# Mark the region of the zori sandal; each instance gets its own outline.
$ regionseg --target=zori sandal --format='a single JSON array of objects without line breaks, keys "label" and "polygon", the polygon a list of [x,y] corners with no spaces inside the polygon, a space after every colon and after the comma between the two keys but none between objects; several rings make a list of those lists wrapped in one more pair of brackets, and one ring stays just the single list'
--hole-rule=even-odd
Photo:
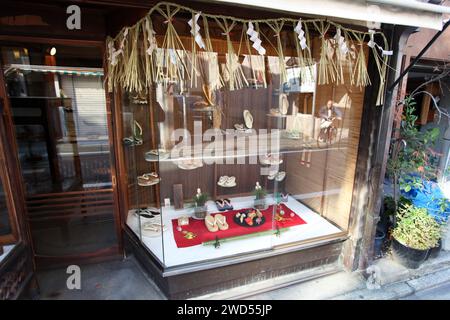
[{"label": "zori sandal", "polygon": [[215,218],[210,215],[207,215],[205,218],[205,224],[207,229],[211,232],[216,232],[220,229],[219,228],[216,222]]},{"label": "zori sandal", "polygon": [[141,176],[138,176],[137,181],[138,179],[138,185],[141,186],[151,186],[156,184],[160,182],[160,179],[157,173],[153,172],[151,173],[146,173]]},{"label": "zori sandal", "polygon": [[233,210],[233,206],[231,205],[231,201],[228,199],[223,199],[223,203],[224,203],[225,210]]},{"label": "zori sandal", "polygon": [[285,171],[281,171],[277,173],[275,177],[275,180],[279,182],[283,181],[286,176],[286,172]]},{"label": "zori sandal", "polygon": [[142,126],[135,120],[134,119],[133,128],[133,133],[134,145],[141,145],[143,144],[143,140],[142,136],[143,132]]},{"label": "zori sandal", "polygon": [[227,209],[223,200],[221,199],[219,199],[215,201],[217,207],[219,211],[223,211],[227,210]]},{"label": "zori sandal", "polygon": [[253,127],[253,120],[254,120],[252,115],[251,115],[250,111],[246,109],[246,110],[243,111],[243,116],[245,124],[246,127],[250,129]]},{"label": "zori sandal", "polygon": [[215,221],[217,225],[220,230],[226,230],[230,227],[229,226],[226,221],[226,217],[221,214],[216,214],[214,217]]}]

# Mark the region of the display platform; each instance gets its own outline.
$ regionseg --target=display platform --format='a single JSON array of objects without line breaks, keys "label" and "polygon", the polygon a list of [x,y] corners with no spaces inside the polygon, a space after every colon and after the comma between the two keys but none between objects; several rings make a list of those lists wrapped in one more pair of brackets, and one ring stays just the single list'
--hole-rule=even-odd
[{"label": "display platform", "polygon": [[[150,237],[142,236],[142,241],[154,256],[159,259],[161,263],[167,267],[171,267],[220,258],[228,257],[258,251],[271,249],[274,247],[286,244],[298,242],[319,237],[329,236],[343,232],[341,230],[289,195],[288,202],[282,203],[305,223],[294,225],[281,230],[277,235],[275,226],[272,232],[254,237],[253,236],[239,239],[234,241],[221,241],[219,248],[214,245],[215,241],[208,242],[208,244],[200,244],[182,248],[178,248],[175,239],[174,232],[179,232],[172,228],[172,220],[184,216],[193,216],[193,208],[185,208],[180,210],[176,210],[172,207],[162,207],[162,223],[168,228],[163,233],[162,237]],[[241,197],[231,198],[235,211],[252,207],[254,197],[251,196],[247,197]],[[127,222],[128,226],[139,236],[139,220],[130,212]],[[217,213],[217,208],[213,201],[208,201],[208,212],[213,213]],[[273,205],[273,198],[268,195],[267,200],[269,205]],[[141,221],[141,224],[146,222]]]},{"label": "display platform", "polygon": [[[219,230],[215,232],[210,232],[205,225],[205,221],[189,218],[189,224],[184,226],[178,226],[178,219],[172,219],[172,228],[174,230],[174,239],[178,248],[184,248],[202,244],[209,245],[213,242],[217,246],[225,242],[241,240],[246,237],[255,237],[272,234],[278,231],[281,232],[287,231],[287,228],[307,223],[295,213],[282,203],[276,210],[276,217],[274,220],[274,205],[269,206],[267,209],[260,211],[262,215],[260,225],[245,225],[245,221],[240,222],[240,220],[235,221],[236,214],[240,215],[241,213],[251,211],[251,207],[237,210],[232,210],[224,212],[215,212],[210,215],[214,217],[218,214],[223,215],[226,219],[228,226],[228,230]],[[278,214],[281,209],[284,215]]]}]

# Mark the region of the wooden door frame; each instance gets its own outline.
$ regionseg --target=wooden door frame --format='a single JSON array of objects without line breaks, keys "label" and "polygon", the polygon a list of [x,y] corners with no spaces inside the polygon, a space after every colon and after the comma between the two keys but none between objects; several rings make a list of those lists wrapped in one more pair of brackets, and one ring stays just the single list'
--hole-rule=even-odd
[{"label": "wooden door frame", "polygon": [[[109,97],[107,86],[105,86],[106,110],[108,132],[110,152],[110,159],[111,179],[113,192],[114,210],[113,214],[117,239],[118,255],[123,256],[124,252],[122,226],[121,212],[119,203],[120,199],[117,184],[116,151],[114,136],[114,128],[111,107],[112,103]],[[106,48],[105,41],[68,39],[56,38],[51,38],[28,36],[20,36],[0,35],[0,45],[7,43],[15,43],[25,45],[30,43],[37,44],[71,46],[79,46],[99,48],[102,53],[102,57],[104,74],[106,75],[106,57],[105,52]],[[0,85],[0,97],[4,96],[5,106],[5,113],[8,119],[10,130],[8,140],[13,144],[13,148],[16,160],[16,169],[19,174],[20,187],[24,200],[26,192],[25,194],[24,184],[21,173],[19,160],[17,158],[17,144],[12,117],[10,102],[5,89],[5,87],[2,93]],[[91,257],[90,255],[85,258],[80,260],[97,261],[99,257]],[[26,226],[28,237],[31,241],[31,229],[28,222]],[[27,221],[25,201],[23,200],[24,213],[23,216],[24,221]],[[3,74],[0,74],[0,83],[4,83]],[[35,251],[33,248],[33,254],[35,257]],[[111,254],[113,253],[109,251],[104,251]]]},{"label": "wooden door frame", "polygon": [[[15,241],[16,243],[23,242],[27,245],[31,243],[30,230],[27,223],[26,216],[25,196],[17,152],[17,146],[11,114],[10,102],[7,96],[3,73],[0,73],[0,98],[2,103],[0,133],[2,136],[0,144],[0,157],[2,164],[0,171],[4,185],[7,201],[7,206],[10,213],[11,220],[12,235],[8,237],[0,237],[2,244]],[[0,59],[0,70],[4,69]]]}]

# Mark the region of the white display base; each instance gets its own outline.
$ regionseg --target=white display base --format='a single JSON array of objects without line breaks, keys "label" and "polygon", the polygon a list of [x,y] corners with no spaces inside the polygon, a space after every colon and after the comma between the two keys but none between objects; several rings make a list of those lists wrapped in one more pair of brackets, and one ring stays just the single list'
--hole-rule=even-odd
[{"label": "white display base", "polygon": [[[193,216],[193,208],[174,210],[173,207],[164,207],[161,209],[164,224],[168,227],[166,232],[163,233],[163,237],[151,237],[142,236],[142,241],[149,250],[167,267],[171,267],[185,264],[243,254],[257,251],[266,250],[276,246],[318,237],[327,236],[341,232],[341,230],[316,213],[293,198],[289,196],[288,202],[283,202],[307,223],[306,224],[290,227],[287,231],[283,231],[280,236],[272,235],[263,235],[232,241],[221,243],[220,248],[216,248],[212,245],[199,245],[183,248],[178,248],[174,239],[173,232],[179,232],[173,229],[171,220],[183,216]],[[253,207],[253,196],[248,197],[230,198],[235,210],[239,209]],[[130,212],[127,222],[128,226],[139,236],[139,225],[138,218]],[[208,201],[208,212],[213,213],[218,212],[214,201]],[[267,197],[268,204],[270,204],[270,197]]]},{"label": "white display base", "polygon": [[16,245],[5,245],[7,246],[3,246],[3,251],[4,251],[2,255],[0,255],[0,264],[12,250],[15,246]]}]

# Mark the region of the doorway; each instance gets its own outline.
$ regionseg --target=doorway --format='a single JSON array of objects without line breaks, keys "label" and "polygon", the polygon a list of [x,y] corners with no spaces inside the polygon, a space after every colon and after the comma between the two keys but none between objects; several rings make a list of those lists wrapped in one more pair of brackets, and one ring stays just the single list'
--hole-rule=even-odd
[{"label": "doorway", "polygon": [[110,119],[105,94],[103,68],[103,54],[101,46],[84,46],[52,45],[37,43],[17,44],[5,43],[0,45],[0,54],[7,97],[14,125],[17,150],[26,197],[27,217],[30,227],[37,267],[50,267],[101,260],[121,255],[120,230],[115,192],[112,150],[111,145]]}]

